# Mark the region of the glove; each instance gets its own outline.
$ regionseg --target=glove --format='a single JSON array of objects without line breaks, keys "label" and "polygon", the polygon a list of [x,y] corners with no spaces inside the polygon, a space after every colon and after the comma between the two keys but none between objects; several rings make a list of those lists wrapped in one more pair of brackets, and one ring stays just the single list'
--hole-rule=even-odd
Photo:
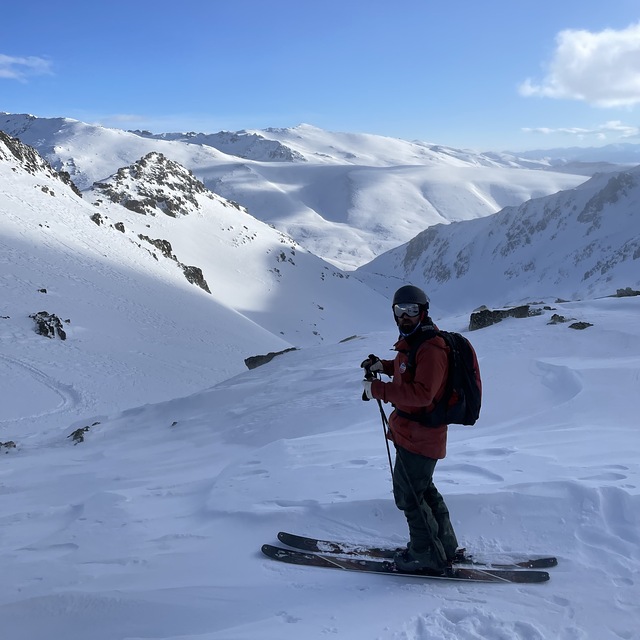
[{"label": "glove", "polygon": [[373,399],[372,390],[372,388],[371,390],[373,380],[365,380],[367,379],[363,380],[363,385],[364,389],[363,391],[362,398],[364,401],[368,401],[372,399]]},{"label": "glove", "polygon": [[383,373],[383,365],[379,358],[373,354],[371,354],[361,363],[360,367],[365,369],[365,375],[374,375],[377,373]]}]

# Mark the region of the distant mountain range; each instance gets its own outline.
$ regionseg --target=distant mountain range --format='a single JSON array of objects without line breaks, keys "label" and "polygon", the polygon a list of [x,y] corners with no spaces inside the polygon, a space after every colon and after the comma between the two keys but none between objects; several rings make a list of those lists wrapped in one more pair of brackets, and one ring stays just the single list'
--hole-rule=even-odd
[{"label": "distant mountain range", "polygon": [[[567,172],[574,159],[586,172],[587,151],[580,161],[567,152],[566,158],[522,158],[507,154],[479,154],[427,144],[360,134],[330,133],[305,124],[295,128],[201,134],[157,134],[108,129],[71,120],[2,114],[0,126],[41,152],[57,169],[67,173],[83,191],[79,206],[107,229],[120,229],[109,241],[134,243],[144,247],[168,268],[189,273],[192,283],[202,277],[213,299],[293,346],[340,338],[351,332],[353,313],[379,305],[377,293],[386,296],[400,283],[408,281],[423,285],[445,310],[468,310],[482,304],[498,305],[545,296],[572,298],[613,293],[615,288],[640,285],[638,169],[608,166],[592,178]],[[334,265],[361,266],[350,277]],[[24,192],[22,198],[25,217],[32,206]],[[282,314],[293,299],[295,311]],[[603,168],[595,159],[591,168]],[[96,246],[105,246],[103,234]]]},{"label": "distant mountain range", "polygon": [[190,170],[208,189],[247,208],[250,214],[286,233],[311,252],[342,268],[353,269],[408,240],[430,225],[487,216],[507,206],[576,186],[586,179],[583,166],[574,173],[553,170],[549,160],[530,160],[506,154],[484,154],[437,145],[372,135],[328,132],[305,124],[291,129],[272,129],[211,134],[156,134],[109,129],[64,118],[51,119],[0,113],[0,129],[38,150],[56,169],[67,171],[80,189],[85,190],[155,150]]},{"label": "distant mountain range", "polygon": [[509,152],[510,155],[542,162],[547,162],[553,167],[574,163],[625,165],[640,165],[640,144],[632,143],[616,143],[595,147],[569,147],[533,150],[518,152]]}]

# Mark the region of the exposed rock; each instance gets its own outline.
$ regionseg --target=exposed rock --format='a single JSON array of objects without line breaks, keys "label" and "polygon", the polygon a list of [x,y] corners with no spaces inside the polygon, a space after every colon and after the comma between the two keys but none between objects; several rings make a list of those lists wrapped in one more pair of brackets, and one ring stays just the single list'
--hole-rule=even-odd
[{"label": "exposed rock", "polygon": [[86,426],[85,427],[79,428],[75,430],[70,434],[66,437],[73,439],[74,445],[84,441],[84,434],[89,431],[90,427]]},{"label": "exposed rock", "polygon": [[231,132],[223,131],[213,134],[208,134],[192,132],[184,133],[173,133],[153,134],[147,131],[136,130],[131,132],[144,137],[168,140],[177,140],[194,144],[199,144],[213,147],[225,153],[242,158],[261,161],[290,162],[307,162],[303,155],[278,141],[268,139],[259,134],[245,131]]},{"label": "exposed rock", "polygon": [[592,228],[601,226],[602,213],[606,206],[610,204],[614,204],[626,195],[635,185],[635,178],[629,173],[621,172],[610,179],[605,187],[593,196],[586,204],[581,213],[577,216],[577,220],[582,223],[589,224]]},{"label": "exposed rock", "polygon": [[618,289],[614,297],[629,297],[636,296],[640,295],[640,291],[634,290],[631,287],[627,287],[623,289]]},{"label": "exposed rock", "polygon": [[212,293],[205,279],[201,267],[185,265],[179,261],[173,252],[172,246],[169,241],[161,239],[153,239],[140,233],[139,238],[149,243],[160,250],[163,256],[176,262],[183,271],[185,277],[190,283],[198,286],[208,293]]},{"label": "exposed rock", "polygon": [[59,177],[63,183],[70,187],[75,194],[81,198],[83,197],[81,192],[77,186],[76,186],[68,172],[63,170],[57,172]]},{"label": "exposed rock", "polygon": [[582,322],[576,322],[570,325],[569,324],[569,328],[578,330],[582,330],[587,328],[593,326],[593,324],[586,322],[580,321]]},{"label": "exposed rock", "polygon": [[32,175],[43,174],[51,178],[59,180],[73,190],[76,195],[82,197],[81,193],[71,179],[69,173],[65,171],[57,171],[33,148],[24,144],[18,139],[7,135],[4,131],[0,131],[0,158],[9,159],[4,149],[8,151],[24,170]]},{"label": "exposed rock", "polygon": [[99,226],[104,223],[101,214],[99,213],[94,213],[90,218],[93,222]]},{"label": "exposed rock", "polygon": [[[51,338],[55,338],[57,336],[62,340],[66,340],[66,332],[64,331],[62,321],[54,314],[50,314],[46,311],[42,311],[35,314],[29,315],[30,318],[34,319],[36,326],[36,332],[40,335]],[[69,320],[66,321],[68,324]]]},{"label": "exposed rock", "polygon": [[177,261],[176,257],[173,253],[172,247],[169,241],[162,239],[153,239],[143,234],[139,234],[139,238],[149,243],[159,249],[164,256],[175,261]]},{"label": "exposed rock", "polygon": [[151,152],[132,165],[119,169],[116,174],[107,180],[94,183],[94,188],[100,191],[113,202],[120,204],[130,210],[143,215],[154,215],[161,213],[174,217],[191,213],[201,208],[195,195],[202,194],[210,198],[214,197],[198,179],[188,169],[157,152]]},{"label": "exposed rock", "polygon": [[186,278],[189,282],[198,286],[204,290],[208,293],[211,293],[202,271],[199,267],[193,266],[181,265],[183,269],[184,274]]},{"label": "exposed rock", "polygon": [[274,357],[288,352],[298,350],[294,347],[277,352],[271,352],[265,355],[259,355],[250,357],[245,359],[244,362],[248,369],[253,369],[258,367],[271,361]]},{"label": "exposed rock", "polygon": [[84,442],[84,437],[87,432],[89,432],[90,428],[101,423],[97,421],[90,426],[86,426],[76,429],[70,434],[66,437],[72,439],[75,446],[79,443]]},{"label": "exposed rock", "polygon": [[114,228],[119,231],[123,233],[125,232],[125,227],[123,223],[121,222],[117,222],[119,223],[115,223]]},{"label": "exposed rock", "polygon": [[557,314],[553,314],[550,320],[547,324],[552,325],[563,323],[565,323],[569,321],[569,319],[564,316]]},{"label": "exposed rock", "polygon": [[506,318],[526,318],[535,315],[540,315],[542,311],[536,310],[532,310],[528,304],[506,309],[491,310],[486,307],[481,307],[472,313],[470,318],[469,329],[471,331],[487,327],[497,323]]},{"label": "exposed rock", "polygon": [[4,442],[0,442],[0,449],[4,449],[5,451],[3,452],[8,453],[10,449],[15,449],[16,445],[14,441],[8,441]]}]

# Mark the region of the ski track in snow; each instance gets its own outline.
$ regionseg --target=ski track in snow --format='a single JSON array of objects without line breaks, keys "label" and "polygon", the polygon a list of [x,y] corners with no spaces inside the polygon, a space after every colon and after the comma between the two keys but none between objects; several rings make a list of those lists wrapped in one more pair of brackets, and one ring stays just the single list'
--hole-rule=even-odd
[{"label": "ski track in snow", "polygon": [[[0,421],[0,429],[5,424],[15,421],[30,420],[55,414],[71,412],[79,407],[89,410],[89,405],[83,401],[82,394],[72,386],[60,383],[57,379],[25,361],[15,358],[0,354],[0,368],[5,363],[5,369],[11,372],[12,383],[16,384],[16,378],[20,378],[19,383],[22,388],[27,387],[29,391],[25,404],[19,408],[26,412],[19,416],[8,420]],[[50,403],[50,408],[30,413],[33,408],[35,398],[41,399],[43,395],[47,398],[57,398],[58,404]],[[45,388],[44,395],[41,387]]]}]

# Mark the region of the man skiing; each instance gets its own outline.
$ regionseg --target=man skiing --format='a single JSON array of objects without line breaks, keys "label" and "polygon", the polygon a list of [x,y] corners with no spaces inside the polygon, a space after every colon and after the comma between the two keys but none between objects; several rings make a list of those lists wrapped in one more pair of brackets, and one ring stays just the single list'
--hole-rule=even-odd
[{"label": "man skiing", "polygon": [[[393,347],[398,352],[394,360],[381,360],[372,354],[361,364],[368,377],[364,381],[363,399],[374,399],[393,404],[394,410],[390,416],[388,438],[395,444],[396,458],[393,470],[393,489],[396,506],[405,513],[409,529],[409,544],[393,559],[400,570],[424,570],[438,574],[445,572],[455,558],[458,544],[445,502],[435,486],[432,477],[437,461],[446,456],[447,424],[427,426],[416,420],[433,409],[435,404],[444,395],[448,374],[448,349],[443,338],[433,333],[437,328],[429,316],[429,300],[424,291],[408,284],[395,291],[392,306],[395,320],[400,332],[399,340]],[[391,382],[384,382],[374,377],[381,372],[392,378]],[[409,357],[413,349],[415,356]]]}]

